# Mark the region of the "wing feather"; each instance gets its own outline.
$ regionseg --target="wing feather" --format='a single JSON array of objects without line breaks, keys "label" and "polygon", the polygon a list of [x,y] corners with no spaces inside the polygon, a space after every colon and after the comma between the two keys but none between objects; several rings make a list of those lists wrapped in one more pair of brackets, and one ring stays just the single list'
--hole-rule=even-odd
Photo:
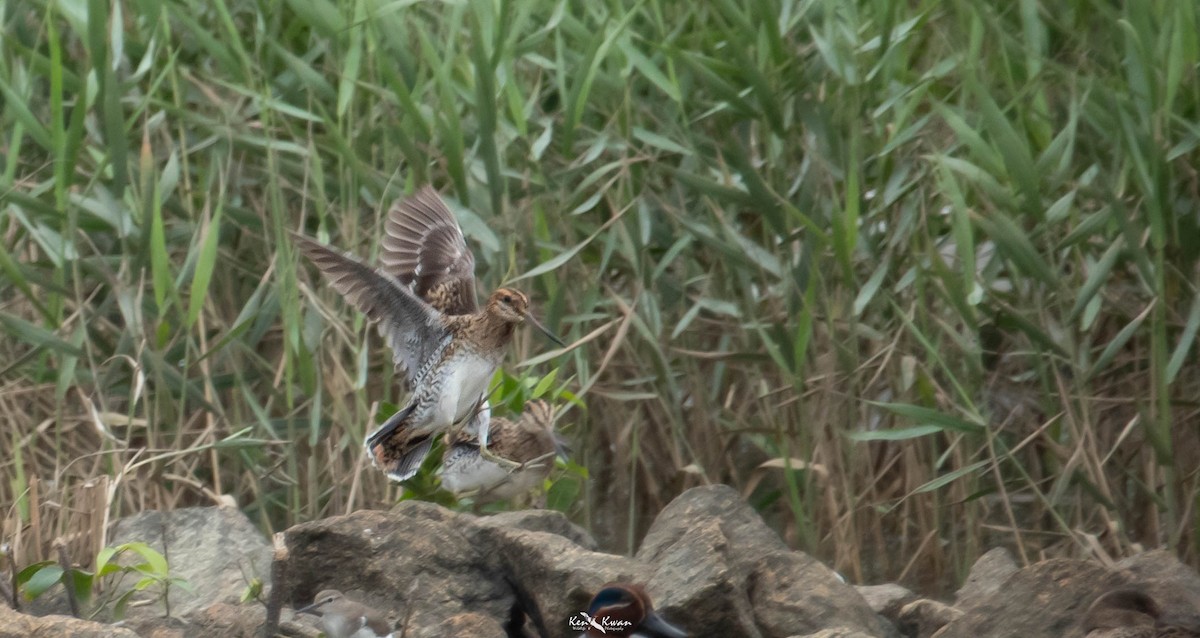
[{"label": "wing feather", "polygon": [[295,235],[295,241],[303,253],[314,262],[333,286],[344,298],[377,323],[378,330],[393,350],[393,360],[397,370],[413,385],[417,385],[449,332],[440,313],[415,295],[393,276],[364,264],[356,258],[300,235]]},{"label": "wing feather", "polygon": [[427,185],[412,195],[398,201],[389,211],[385,226],[380,256],[383,269],[440,312],[449,315],[472,314],[478,309],[475,291],[474,259],[456,219],[436,190]]}]

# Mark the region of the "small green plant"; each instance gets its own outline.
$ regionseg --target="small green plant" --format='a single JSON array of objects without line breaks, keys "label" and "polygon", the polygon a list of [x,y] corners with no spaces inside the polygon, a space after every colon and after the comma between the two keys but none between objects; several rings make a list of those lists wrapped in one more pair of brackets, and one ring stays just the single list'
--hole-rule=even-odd
[{"label": "small green plant", "polygon": [[[112,547],[106,547],[97,554],[94,571],[72,568],[66,569],[56,561],[44,561],[28,566],[18,574],[18,585],[26,600],[36,599],[60,582],[81,606],[88,619],[111,607],[113,618],[122,619],[132,597],[139,592],[150,590],[155,592],[162,603],[166,616],[170,616],[169,589],[174,585],[191,592],[191,585],[184,579],[170,575],[167,562],[163,555],[142,542],[131,542]],[[131,588],[125,589],[120,585],[128,577],[138,578]],[[135,556],[140,559],[122,563],[116,560],[122,554]]]}]

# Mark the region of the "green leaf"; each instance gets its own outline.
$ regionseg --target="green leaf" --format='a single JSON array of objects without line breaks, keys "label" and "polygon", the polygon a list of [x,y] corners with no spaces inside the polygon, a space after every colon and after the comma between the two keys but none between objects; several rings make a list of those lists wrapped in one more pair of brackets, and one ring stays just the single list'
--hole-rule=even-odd
[{"label": "green leaf", "polygon": [[61,581],[64,573],[62,567],[55,563],[51,563],[40,568],[24,583],[23,590],[27,599],[32,600],[36,598],[53,586]]},{"label": "green leaf", "polygon": [[198,318],[208,294],[209,286],[215,269],[220,231],[224,197],[219,197],[216,210],[210,222],[206,225],[195,267],[189,294],[189,303],[186,326],[190,330]]},{"label": "green leaf", "polygon": [[997,210],[992,210],[988,214],[975,216],[975,221],[987,235],[991,237],[1001,252],[1007,257],[1024,273],[1035,277],[1047,285],[1056,285],[1058,280],[1054,271],[1037,250],[1030,239],[1011,218]]},{"label": "green leaf", "polygon": [[168,575],[168,566],[166,560],[163,555],[152,548],[144,542],[131,542],[120,545],[116,548],[118,553],[128,551],[138,554],[144,561],[149,573],[164,577]]},{"label": "green leaf", "polygon": [[531,398],[540,398],[552,387],[557,377],[558,368],[556,368],[540,379],[540,380],[534,388],[531,394]]},{"label": "green leaf", "polygon": [[1154,304],[1149,304],[1146,309],[1120,330],[1114,338],[1109,342],[1095,362],[1087,372],[1086,378],[1091,379],[1098,373],[1104,370],[1116,355],[1136,333],[1146,318],[1150,316]]},{"label": "green leaf", "polygon": [[1200,295],[1194,295],[1185,325],[1166,368],[1166,381],[1168,385],[1173,383],[1191,351],[1200,325]]},{"label": "green leaf", "polygon": [[980,433],[984,429],[985,424],[966,420],[939,411],[924,407],[910,404],[867,401],[868,404],[885,409],[895,414],[920,423],[937,426],[942,429],[974,434]]},{"label": "green leaf", "polygon": [[11,335],[21,342],[40,347],[44,347],[73,357],[81,357],[85,354],[82,349],[63,339],[43,328],[6,312],[0,312],[0,325]]},{"label": "green leaf", "polygon": [[989,93],[980,86],[975,85],[975,94],[980,103],[985,126],[991,134],[1002,157],[1007,171],[1014,179],[1022,196],[1025,210],[1031,213],[1041,214],[1040,205],[1039,178],[1033,169],[1035,164],[1028,142],[1004,115]]},{"label": "green leaf", "polygon": [[860,316],[865,308],[875,296],[884,278],[889,270],[890,262],[885,260],[880,263],[867,281],[860,289],[855,299],[853,306],[853,315]]},{"label": "green leaf", "polygon": [[980,461],[947,473],[924,484],[913,490],[913,494],[932,492],[961,478],[975,473],[989,465],[991,461]]},{"label": "green leaf", "polygon": [[907,440],[944,432],[948,429],[940,425],[929,424],[905,428],[870,431],[857,431],[846,434],[847,438],[856,441],[892,441]]},{"label": "green leaf", "polygon": [[[350,43],[344,53],[343,63],[340,70],[338,86],[338,96],[336,111],[338,118],[344,118],[355,95],[363,54],[363,36],[365,29],[361,27],[356,27],[349,30]],[[358,0],[354,5],[354,14],[353,23],[360,26],[366,17],[366,10],[362,0]]]},{"label": "green leaf", "polygon": [[639,72],[644,76],[656,87],[675,102],[680,102],[682,97],[676,84],[669,79],[663,72],[632,43],[632,39],[622,39],[620,46],[622,52]]},{"label": "green leaf", "polygon": [[133,596],[137,593],[138,589],[130,589],[130,590],[120,595],[117,600],[113,608],[113,614],[115,619],[124,619],[128,605]]},{"label": "green leaf", "polygon": [[1072,321],[1076,320],[1101,287],[1108,279],[1116,262],[1124,247],[1124,239],[1120,237],[1108,247],[1098,262],[1089,268],[1088,276],[1077,295],[1069,316]]}]

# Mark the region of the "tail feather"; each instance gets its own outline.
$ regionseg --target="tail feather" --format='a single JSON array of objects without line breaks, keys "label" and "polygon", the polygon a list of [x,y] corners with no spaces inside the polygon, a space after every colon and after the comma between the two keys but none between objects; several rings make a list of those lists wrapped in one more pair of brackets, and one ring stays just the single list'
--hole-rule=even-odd
[{"label": "tail feather", "polygon": [[398,482],[404,481],[411,478],[417,474],[425,458],[432,449],[433,437],[426,435],[419,438],[408,441],[405,447],[380,446],[373,449],[373,456],[376,466],[385,472],[389,479]]},{"label": "tail feather", "polygon": [[381,441],[389,437],[398,429],[401,424],[416,408],[416,403],[412,402],[406,407],[396,412],[371,434],[367,437],[365,445],[368,449],[372,451],[379,445]]},{"label": "tail feather", "polygon": [[385,472],[391,480],[399,482],[414,477],[431,449],[433,441],[431,436],[412,433],[407,427],[406,421],[417,405],[413,403],[389,417],[377,430],[368,436],[365,446],[375,466]]}]

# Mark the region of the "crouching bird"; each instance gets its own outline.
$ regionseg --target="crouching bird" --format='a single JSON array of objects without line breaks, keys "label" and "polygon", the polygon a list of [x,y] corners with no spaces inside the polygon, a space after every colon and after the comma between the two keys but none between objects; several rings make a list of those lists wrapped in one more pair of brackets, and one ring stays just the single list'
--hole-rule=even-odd
[{"label": "crouching bird", "polygon": [[[527,402],[523,413],[516,419],[492,418],[485,411],[471,421],[471,427],[461,429],[457,437],[447,436],[447,448],[439,474],[443,487],[460,498],[470,495],[476,503],[522,498],[536,491],[543,501],[542,485],[553,469],[555,456],[566,457],[566,446],[554,433],[554,410],[546,401],[536,400]],[[520,465],[510,470],[481,456],[481,444],[497,455]]]},{"label": "crouching bird", "polygon": [[313,603],[296,611],[296,613],[308,613],[320,616],[322,628],[328,638],[394,638],[392,627],[385,615],[365,605],[349,599],[337,590],[324,590],[318,593]]}]

